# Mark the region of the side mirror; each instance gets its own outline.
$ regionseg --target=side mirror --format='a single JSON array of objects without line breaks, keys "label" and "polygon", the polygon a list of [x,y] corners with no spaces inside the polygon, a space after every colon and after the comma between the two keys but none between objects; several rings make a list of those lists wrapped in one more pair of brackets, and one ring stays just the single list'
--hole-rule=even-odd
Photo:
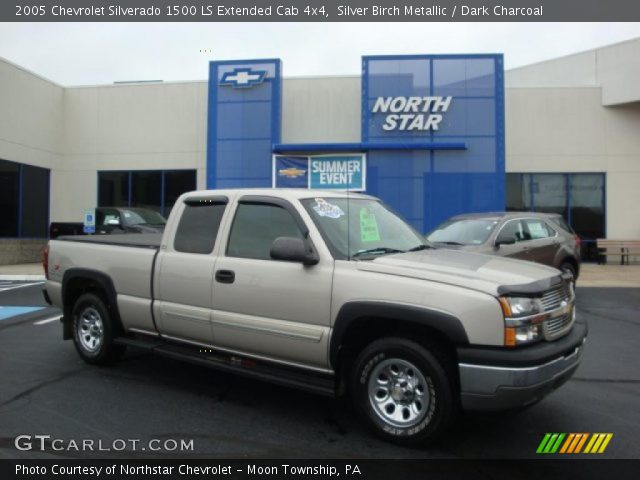
[{"label": "side mirror", "polygon": [[500,236],[496,239],[495,244],[495,246],[499,248],[502,245],[511,245],[516,243],[516,237],[513,235],[503,235],[505,236]]},{"label": "side mirror", "polygon": [[303,239],[292,237],[278,237],[273,241],[270,251],[271,258],[277,260],[290,261],[302,263],[305,265],[316,265],[319,261],[318,256],[308,244]]}]

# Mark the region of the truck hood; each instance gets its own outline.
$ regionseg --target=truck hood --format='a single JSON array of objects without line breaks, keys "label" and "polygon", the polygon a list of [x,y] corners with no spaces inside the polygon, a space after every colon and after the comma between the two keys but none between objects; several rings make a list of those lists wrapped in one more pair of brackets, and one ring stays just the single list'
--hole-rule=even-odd
[{"label": "truck hood", "polygon": [[436,248],[415,252],[385,255],[371,260],[360,260],[356,267],[360,270],[419,279],[449,284],[484,292],[496,296],[507,290],[516,291],[520,290],[530,292],[534,289],[545,290],[561,273],[554,268],[531,262],[456,250]]}]

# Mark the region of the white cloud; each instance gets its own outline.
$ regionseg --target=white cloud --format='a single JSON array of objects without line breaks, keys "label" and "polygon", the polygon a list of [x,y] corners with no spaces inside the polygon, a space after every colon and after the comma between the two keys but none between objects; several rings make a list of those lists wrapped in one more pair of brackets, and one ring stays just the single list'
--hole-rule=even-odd
[{"label": "white cloud", "polygon": [[[208,77],[208,60],[276,57],[283,59],[285,76],[359,74],[361,55],[373,54],[450,53],[504,53],[507,69],[640,36],[640,23],[425,23],[140,23],[12,23],[0,24],[0,56],[64,85],[98,84],[126,80],[200,80]],[[201,53],[205,48],[212,53]]]}]

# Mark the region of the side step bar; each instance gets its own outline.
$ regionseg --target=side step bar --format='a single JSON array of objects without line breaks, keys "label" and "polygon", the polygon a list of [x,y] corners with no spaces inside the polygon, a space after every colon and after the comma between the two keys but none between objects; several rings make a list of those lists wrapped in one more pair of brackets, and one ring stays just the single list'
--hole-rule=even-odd
[{"label": "side step bar", "polygon": [[202,353],[199,348],[168,341],[162,338],[137,336],[120,337],[113,339],[115,343],[145,350],[158,355],[248,377],[266,381],[272,383],[308,391],[317,394],[335,397],[337,392],[335,379],[333,375],[312,372],[244,357],[214,351]]}]

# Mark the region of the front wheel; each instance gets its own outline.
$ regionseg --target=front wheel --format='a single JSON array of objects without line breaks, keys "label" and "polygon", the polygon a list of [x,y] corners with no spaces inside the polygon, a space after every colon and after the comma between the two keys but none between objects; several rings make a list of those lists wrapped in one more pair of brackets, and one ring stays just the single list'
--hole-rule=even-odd
[{"label": "front wheel", "polygon": [[435,347],[430,349],[410,340],[402,338],[388,338],[374,341],[361,352],[354,364],[351,380],[351,394],[356,409],[364,422],[385,439],[402,444],[423,444],[435,440],[443,431],[451,420],[454,408],[453,379],[446,373],[449,370],[445,356]]},{"label": "front wheel", "polygon": [[74,343],[79,355],[87,362],[93,364],[108,364],[119,358],[124,351],[124,346],[114,344],[113,340],[115,336],[115,326],[111,314],[100,297],[90,292],[79,297],[73,308],[73,321]]}]

